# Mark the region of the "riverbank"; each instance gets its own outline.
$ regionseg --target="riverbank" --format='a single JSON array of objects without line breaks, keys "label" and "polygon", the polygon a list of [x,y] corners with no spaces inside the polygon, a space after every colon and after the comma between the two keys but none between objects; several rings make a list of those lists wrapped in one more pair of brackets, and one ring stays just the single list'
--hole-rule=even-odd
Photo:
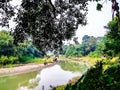
[{"label": "riverbank", "polygon": [[[11,67],[5,68],[0,68],[0,77],[3,76],[7,76],[21,74],[30,72],[40,70],[44,68],[50,67],[56,64],[57,63],[50,60],[47,61],[49,61],[48,64],[44,65],[46,64],[42,64],[45,62],[43,62],[42,61],[46,61],[45,60],[41,60],[41,61],[42,63],[38,64],[40,63],[33,63],[23,64],[16,67],[13,67],[9,68]],[[70,60],[79,62],[85,64],[89,66],[92,66],[90,62],[91,60],[90,61],[85,58],[72,58],[74,57],[70,58],[66,58],[62,56],[63,57],[59,57],[60,60]],[[97,60],[93,60],[94,62]]]},{"label": "riverbank", "polygon": [[42,70],[44,68],[50,67],[58,63],[54,62],[53,63],[49,63],[45,65],[46,64],[40,64],[32,63],[24,64],[21,66],[14,67],[10,68],[0,68],[0,77],[4,76],[8,76],[20,74],[31,72],[39,70]]},{"label": "riverbank", "polygon": [[62,60],[70,60],[80,62],[82,62],[91,66],[94,66],[98,60],[99,61],[103,59],[104,58],[92,58],[88,56],[84,57],[67,57],[66,59],[66,57],[62,55],[62,56],[59,57],[61,61]]}]

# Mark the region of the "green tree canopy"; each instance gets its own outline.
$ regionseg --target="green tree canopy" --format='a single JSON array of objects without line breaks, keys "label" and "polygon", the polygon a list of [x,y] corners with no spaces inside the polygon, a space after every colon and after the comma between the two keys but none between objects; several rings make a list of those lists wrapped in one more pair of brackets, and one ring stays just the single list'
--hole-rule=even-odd
[{"label": "green tree canopy", "polygon": [[[11,5],[10,2],[12,0],[1,0],[0,3],[0,14],[2,14],[2,19],[1,17],[0,24],[3,26],[9,26],[9,20],[15,15],[17,16],[14,20],[16,23],[17,24],[14,30],[14,44],[16,44],[20,42],[22,42],[28,37],[32,39],[32,42],[44,55],[46,50],[60,49],[62,45],[62,41],[70,39],[75,35],[75,31],[77,30],[79,25],[86,25],[86,17],[88,9],[87,10],[88,1],[102,1],[100,0],[54,0],[54,4],[52,1],[53,0],[22,0],[22,2],[19,9],[18,8]],[[99,4],[98,9],[99,9],[103,6]],[[19,12],[14,12],[17,10]]]},{"label": "green tree canopy", "polygon": [[15,49],[13,45],[13,37],[8,34],[11,34],[7,31],[4,30],[0,32],[0,57],[2,55],[6,55],[10,56],[11,55],[15,55],[15,51],[14,53]]},{"label": "green tree canopy", "polygon": [[120,54],[120,26],[118,20],[117,21],[118,18],[117,17],[115,18],[111,21],[108,23],[109,29],[109,30],[106,35],[107,39],[107,42],[105,43],[106,49],[105,47],[104,51],[108,56],[112,56],[112,57],[117,55]]},{"label": "green tree canopy", "polygon": [[106,37],[105,36],[103,37],[98,37],[96,38],[97,42],[96,43],[96,47],[94,52],[90,52],[89,56],[95,58],[95,57],[99,57],[103,56],[104,52],[103,54],[103,51],[105,48]]},{"label": "green tree canopy", "polygon": [[96,47],[97,38],[96,40],[96,38],[92,36],[84,35],[82,41],[83,39],[82,44],[82,52],[83,56],[87,55],[91,52],[95,51]]},{"label": "green tree canopy", "polygon": [[65,55],[66,57],[70,56],[74,56],[79,57],[77,56],[82,56],[81,51],[82,53],[81,49],[81,45],[69,45],[66,50]]}]

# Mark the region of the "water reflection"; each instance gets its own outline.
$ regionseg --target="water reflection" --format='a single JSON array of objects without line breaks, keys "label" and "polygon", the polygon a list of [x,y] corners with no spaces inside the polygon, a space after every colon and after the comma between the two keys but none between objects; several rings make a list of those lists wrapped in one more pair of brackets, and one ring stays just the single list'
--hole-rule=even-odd
[{"label": "water reflection", "polygon": [[[24,87],[25,86],[29,86],[29,81],[31,78],[35,78],[38,72],[30,72],[32,73],[23,74],[14,76],[10,76],[0,77],[0,90],[18,90],[16,89],[22,86]],[[26,89],[21,89],[24,90]]]},{"label": "water reflection", "polygon": [[50,68],[47,68],[41,71],[40,77],[41,79],[38,86],[34,89],[37,90],[42,90],[42,86],[44,85],[44,89],[47,90],[51,89],[50,88],[50,85],[54,86],[66,84],[70,79],[76,76],[80,76],[82,74],[78,73],[73,73],[69,71],[65,71],[58,65],[56,65]]},{"label": "water reflection", "polygon": [[86,64],[88,63],[74,61],[62,60],[64,61],[60,61],[59,64],[63,70],[68,71],[70,71],[74,73],[77,72],[83,73],[87,71],[88,68],[90,68],[90,65]]},{"label": "water reflection", "polygon": [[27,85],[25,86],[19,85],[18,89],[16,90],[34,90],[35,87],[39,85],[38,84],[40,80],[39,74],[38,73],[36,77],[29,80]]},{"label": "water reflection", "polygon": [[[69,69],[66,70],[68,71],[64,70],[63,65],[66,68],[64,65],[64,64],[61,63],[60,65],[55,65],[51,67],[43,69],[43,70],[35,72],[27,73],[28,74],[23,74],[15,76],[0,77],[0,90],[42,90],[43,85],[44,86],[44,90],[50,90],[50,87],[51,85],[54,86],[66,84],[70,79],[76,76],[81,76],[81,72],[79,71],[73,71],[75,72],[69,71]],[[74,67],[77,66],[75,67],[82,67],[76,64]],[[88,69],[84,67],[84,70]],[[62,65],[62,69],[61,67]],[[75,68],[77,69],[79,68]]]}]

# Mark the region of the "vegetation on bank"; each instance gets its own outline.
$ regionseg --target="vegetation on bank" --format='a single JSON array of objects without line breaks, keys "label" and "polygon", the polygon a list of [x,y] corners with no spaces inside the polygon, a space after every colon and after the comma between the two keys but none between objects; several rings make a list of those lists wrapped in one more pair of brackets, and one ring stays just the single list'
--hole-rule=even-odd
[{"label": "vegetation on bank", "polygon": [[[13,41],[13,37],[9,31],[2,30],[1,32],[0,30],[0,66],[15,66],[17,64],[33,62],[44,62],[40,59],[44,58],[39,50],[33,45],[32,44],[30,40],[26,40],[22,43],[19,43],[17,46],[13,44],[14,40]],[[82,44],[74,45],[64,45],[62,49],[64,49],[59,53],[61,54],[67,57],[67,58],[74,57],[83,57],[89,55],[91,57],[101,57],[101,53],[103,48],[104,48],[103,42],[105,41],[104,37],[96,37],[98,38],[91,36],[85,35],[83,38]]]},{"label": "vegetation on bank", "polygon": [[103,51],[105,47],[106,37],[96,37],[85,35],[84,35],[82,39],[82,43],[80,44],[75,45],[77,44],[64,45],[63,48],[63,52],[61,53],[67,57],[67,58],[72,57],[81,57],[88,56],[94,58],[101,58],[103,55]]},{"label": "vegetation on bank", "polygon": [[120,84],[120,69],[119,71],[120,65],[120,45],[119,47],[120,39],[120,31],[119,20],[118,22],[117,18],[114,18],[108,25],[110,30],[108,31],[106,35],[107,39],[105,43],[105,48],[103,50],[104,54],[106,57],[107,58],[100,61],[101,62],[96,63],[95,67],[94,67],[87,71],[88,72],[84,75],[73,85],[68,84],[66,88],[64,89],[67,90],[73,90],[73,88],[77,90],[77,89],[80,90],[119,90]]},{"label": "vegetation on bank", "polygon": [[27,40],[25,42],[21,43],[20,42],[18,46],[17,44],[17,46],[13,44],[13,36],[9,33],[11,32],[3,30],[1,31],[0,32],[0,67],[11,67],[16,66],[20,64],[29,63],[45,63],[47,64],[49,62],[53,62],[53,58],[48,57],[50,56],[44,57],[43,57],[40,51],[36,48],[35,47],[35,46],[31,44],[31,41]]},{"label": "vegetation on bank", "polygon": [[[86,56],[89,56],[93,58],[93,59],[99,56],[98,54],[99,50],[101,55],[102,55],[98,61],[99,62],[94,63],[94,65],[84,74],[83,74],[77,82],[73,84],[69,83],[65,86],[64,86],[63,90],[119,90],[120,84],[120,28],[118,19],[117,17],[108,23],[109,30],[107,31],[105,42],[102,43],[100,42],[95,43],[100,45],[96,46],[95,50],[91,52]],[[85,50],[87,49],[83,49],[81,50]],[[92,60],[87,60],[90,61]],[[59,90],[61,89],[56,89]],[[59,88],[58,86],[57,88]]]},{"label": "vegetation on bank", "polygon": [[[65,56],[64,58],[72,59],[75,60],[79,61],[90,62],[93,66],[84,74],[81,77],[77,82],[73,84],[69,83],[66,85],[61,86],[56,88],[58,90],[60,90],[64,88],[66,90],[108,90],[119,90],[120,84],[120,69],[119,71],[120,65],[120,27],[117,18],[114,18],[108,25],[110,30],[107,32],[106,36],[102,37],[96,37],[85,35],[83,38],[82,44],[72,45],[64,45],[63,48],[63,52],[61,52],[59,53]],[[5,31],[1,31],[0,34],[0,65],[2,66],[9,65],[13,64],[12,65],[23,63],[34,62],[38,63],[42,63],[52,62],[52,59],[48,57],[44,58],[42,58],[40,51],[39,51],[28,41],[22,43],[21,42],[19,46],[15,46],[13,43],[13,39],[9,32]],[[71,65],[69,62],[69,67],[73,67]],[[63,64],[64,66],[66,65],[64,64]],[[79,66],[78,70],[80,68]]]},{"label": "vegetation on bank", "polygon": [[[83,0],[79,2],[79,0],[72,0],[69,2],[66,0],[57,0],[54,4],[50,1],[52,0],[45,1],[40,0],[38,4],[38,0],[27,0],[27,2],[23,0],[22,4],[21,4],[19,9],[18,9],[10,4],[8,3],[12,0],[2,0],[1,3],[1,16],[2,14],[1,22],[1,26],[8,26],[9,28],[9,21],[13,16],[17,15],[15,19],[14,20],[17,24],[14,30],[13,36],[14,36],[14,41],[12,36],[11,34],[10,36],[10,32],[4,31],[0,32],[0,66],[4,66],[12,64],[13,65],[23,63],[34,62],[38,62],[43,60],[38,59],[42,57],[40,53],[45,54],[45,51],[50,49],[54,50],[55,49],[59,49],[62,45],[62,41],[71,39],[75,34],[75,32],[80,24],[82,25],[86,25],[86,17],[88,9],[87,10],[88,1],[102,1],[100,0]],[[120,69],[119,71],[120,65],[120,25],[119,6],[117,0],[108,0],[112,2],[112,8],[113,12],[112,16],[112,20],[108,25],[109,29],[105,37],[107,38],[102,41],[100,40],[104,37],[100,38],[86,35],[83,37],[83,41],[82,44],[77,43],[77,45],[69,45],[62,48],[65,49],[63,54],[67,57],[79,57],[88,56],[94,58],[101,58],[101,61],[98,62],[79,79],[74,85],[68,84],[65,89],[68,90],[119,90],[120,84]],[[41,52],[36,49],[25,37],[32,37],[33,43],[38,48],[42,51]],[[98,3],[96,8],[100,11],[103,5]],[[114,18],[114,13],[116,14],[116,18]],[[19,44],[19,46],[16,46],[13,44]],[[15,13],[16,9],[17,10],[19,11]],[[78,6],[80,7],[76,7],[76,5]],[[56,8],[58,9],[56,12]]]},{"label": "vegetation on bank", "polygon": [[120,72],[119,70],[120,66],[119,59],[116,59],[115,61],[111,63],[111,60],[110,62],[108,61],[101,61],[97,63],[96,63],[95,67],[90,68],[87,72],[87,73],[84,74],[74,85],[68,84],[65,88],[64,90],[119,90],[120,84],[120,77],[119,79]]},{"label": "vegetation on bank", "polygon": [[[101,89],[106,90],[119,90],[120,84],[120,77],[119,79],[120,71],[119,72],[120,65],[120,61],[119,57],[114,57],[113,59],[109,60],[108,59],[100,60],[95,59],[96,63],[97,64],[92,65],[92,67],[85,73],[79,78],[75,79],[73,78],[70,83],[69,81],[67,85],[58,86],[54,89],[57,90],[103,90]],[[88,59],[88,57],[83,57],[86,58],[87,58],[87,59],[85,59],[89,62],[91,63],[91,61],[93,59],[89,58],[90,60],[87,60]],[[74,81],[76,82],[71,82]]]},{"label": "vegetation on bank", "polygon": [[49,57],[40,58],[36,57],[37,58],[30,57],[26,56],[28,57],[24,56],[26,57],[23,56],[25,60],[23,61],[25,62],[13,63],[15,64],[11,63],[4,65],[0,65],[0,67],[14,67],[28,63],[42,64],[44,64],[53,63],[54,61],[52,57],[47,58]]}]

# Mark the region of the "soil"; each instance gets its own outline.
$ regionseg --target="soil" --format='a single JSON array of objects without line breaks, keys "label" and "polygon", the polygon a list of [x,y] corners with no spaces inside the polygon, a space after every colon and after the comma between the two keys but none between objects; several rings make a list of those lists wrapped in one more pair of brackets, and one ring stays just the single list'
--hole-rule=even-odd
[{"label": "soil", "polygon": [[39,70],[42,70],[44,68],[50,67],[56,64],[56,62],[52,63],[49,63],[45,65],[46,64],[40,64],[30,63],[21,65],[16,67],[8,68],[0,68],[0,76],[7,76],[21,74],[31,72]]}]

